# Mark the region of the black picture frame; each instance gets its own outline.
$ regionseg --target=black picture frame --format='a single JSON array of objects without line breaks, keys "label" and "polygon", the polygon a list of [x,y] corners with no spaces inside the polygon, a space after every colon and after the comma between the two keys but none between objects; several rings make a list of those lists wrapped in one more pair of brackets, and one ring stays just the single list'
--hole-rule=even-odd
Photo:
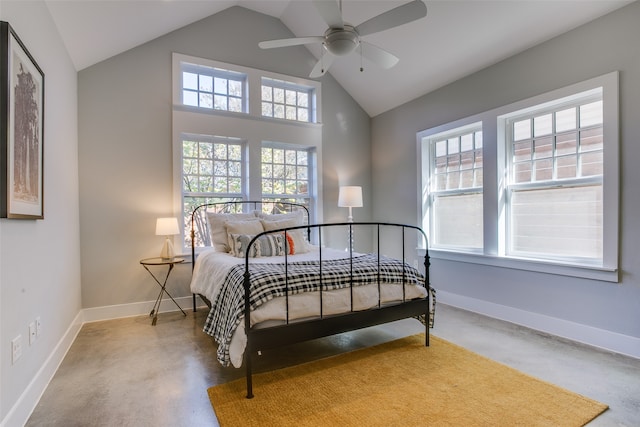
[{"label": "black picture frame", "polygon": [[0,21],[0,218],[33,219],[44,219],[44,73],[8,22]]}]

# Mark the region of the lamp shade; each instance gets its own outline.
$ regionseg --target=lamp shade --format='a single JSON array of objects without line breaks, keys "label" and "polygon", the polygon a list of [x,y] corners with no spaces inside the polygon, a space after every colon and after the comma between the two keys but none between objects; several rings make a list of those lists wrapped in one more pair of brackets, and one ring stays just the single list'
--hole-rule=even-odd
[{"label": "lamp shade", "polygon": [[175,235],[179,234],[180,232],[177,218],[173,217],[167,217],[165,218],[158,218],[156,224],[156,230],[155,234],[164,236]]},{"label": "lamp shade", "polygon": [[338,207],[363,207],[362,189],[360,186],[342,186],[339,188]]}]

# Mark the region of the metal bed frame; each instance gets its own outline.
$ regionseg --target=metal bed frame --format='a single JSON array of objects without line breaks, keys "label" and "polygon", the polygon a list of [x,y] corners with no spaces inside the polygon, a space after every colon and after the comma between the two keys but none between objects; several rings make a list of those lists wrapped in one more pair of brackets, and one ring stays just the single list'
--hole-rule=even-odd
[{"label": "metal bed frame", "polygon": [[[287,309],[285,324],[261,328],[250,327],[250,303],[249,299],[251,278],[249,268],[249,256],[245,256],[244,291],[245,298],[244,319],[247,342],[244,354],[247,388],[247,398],[253,398],[252,369],[252,356],[254,352],[283,346],[412,317],[420,319],[425,326],[425,346],[429,346],[429,329],[432,324],[434,312],[430,300],[435,306],[435,291],[431,288],[429,280],[429,256],[426,250],[424,258],[424,285],[428,294],[423,298],[407,300],[404,295],[407,284],[403,282],[403,298],[401,302],[382,305],[380,301],[380,284],[378,280],[378,306],[370,309],[358,311],[353,311],[353,296],[351,296],[351,311],[342,314],[326,316],[322,314],[322,303],[320,303],[320,316],[309,320],[297,320],[289,323],[288,314],[288,289],[285,284],[285,305]],[[329,227],[347,227],[351,236],[354,227],[367,226],[376,228],[377,245],[380,249],[380,228],[401,228],[402,238],[402,259],[405,260],[405,231],[412,230],[418,232],[427,243],[427,236],[421,228],[405,224],[378,222],[347,222],[343,223],[311,224],[264,232],[255,236],[249,243],[248,248],[262,235],[277,233],[286,233],[295,230],[307,230],[307,235],[310,240],[312,230],[316,230],[317,234],[320,260],[322,260],[322,230]],[[255,210],[263,202],[249,201],[236,201],[205,204],[197,207],[193,212],[191,221],[192,257],[195,265],[195,244],[194,217],[199,209],[222,205],[230,205],[235,209],[239,206],[253,206]],[[308,223],[309,213],[305,206],[291,202],[277,202],[291,210],[303,208],[306,212]],[[349,247],[350,259],[353,259],[353,249]],[[322,270],[320,266],[319,279],[322,283]],[[321,287],[319,294],[321,302],[323,292]],[[201,295],[210,308],[211,303]],[[285,272],[288,258],[285,254]],[[194,294],[194,312],[196,307]],[[351,289],[353,293],[353,283]]]},{"label": "metal bed frame", "polygon": [[[191,214],[190,224],[190,228],[192,271],[195,267],[196,253],[196,235],[199,231],[200,237],[205,243],[209,242],[209,231],[207,221],[200,221],[200,224],[196,224],[198,218],[202,218],[202,211],[206,211],[213,206],[213,211],[217,213],[240,213],[245,212],[246,208],[256,210],[260,208],[264,205],[273,205],[272,209],[272,213],[283,213],[292,212],[296,210],[302,210],[308,224],[311,217],[308,208],[302,204],[286,201],[275,201],[271,202],[257,201],[234,200],[232,201],[205,203],[196,207]],[[210,308],[212,303],[203,295],[198,295],[205,303]],[[197,295],[193,293],[193,311],[196,313]],[[310,229],[307,234],[307,239],[311,239]]]}]

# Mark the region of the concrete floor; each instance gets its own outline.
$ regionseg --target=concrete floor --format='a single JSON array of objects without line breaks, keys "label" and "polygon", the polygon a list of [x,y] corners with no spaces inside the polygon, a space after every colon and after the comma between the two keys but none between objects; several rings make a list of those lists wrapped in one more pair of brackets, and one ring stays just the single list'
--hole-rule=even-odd
[{"label": "concrete floor", "polygon": [[[85,324],[29,420],[26,426],[191,426],[216,426],[217,422],[206,393],[207,387],[242,377],[244,371],[219,366],[215,359],[215,348],[210,338],[201,331],[207,311],[203,309],[184,318],[180,312],[162,313],[155,328],[147,316],[128,318]],[[444,305],[439,303],[433,334],[529,374],[607,404],[611,407],[588,426],[622,426],[631,427],[640,425],[640,361],[542,334],[528,329]],[[256,362],[256,371],[274,369],[368,346],[423,331],[422,324],[412,319],[265,352]]]}]

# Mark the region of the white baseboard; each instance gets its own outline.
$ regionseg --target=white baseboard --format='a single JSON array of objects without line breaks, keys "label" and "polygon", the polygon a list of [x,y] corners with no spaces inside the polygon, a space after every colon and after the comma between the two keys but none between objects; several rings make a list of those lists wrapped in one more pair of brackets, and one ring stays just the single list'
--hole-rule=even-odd
[{"label": "white baseboard", "polygon": [[[140,302],[83,309],[83,322],[90,322],[106,320],[143,315],[150,313],[154,305],[155,301]],[[174,299],[185,312],[192,311],[193,307],[193,300],[191,295],[184,297],[178,297]],[[158,313],[177,311],[179,310],[174,303],[169,299],[163,299]],[[199,297],[196,303],[201,304]]]},{"label": "white baseboard", "polygon": [[569,321],[481,300],[443,291],[437,291],[438,302],[506,321],[533,329],[578,342],[636,358],[640,358],[640,338],[633,337]]},{"label": "white baseboard", "polygon": [[[50,355],[7,415],[0,423],[0,427],[24,426],[50,382],[81,329],[83,324],[90,322],[143,315],[148,315],[153,307],[155,301],[142,302],[84,309],[80,310]],[[191,296],[174,298],[186,313],[193,310],[193,301]],[[159,313],[179,311],[171,299],[162,301]],[[206,307],[198,297],[197,302],[199,308]]]},{"label": "white baseboard", "polygon": [[82,326],[82,309],[76,316],[52,352],[33,378],[25,390],[0,424],[0,427],[24,426],[57,370],[74,341]]}]

